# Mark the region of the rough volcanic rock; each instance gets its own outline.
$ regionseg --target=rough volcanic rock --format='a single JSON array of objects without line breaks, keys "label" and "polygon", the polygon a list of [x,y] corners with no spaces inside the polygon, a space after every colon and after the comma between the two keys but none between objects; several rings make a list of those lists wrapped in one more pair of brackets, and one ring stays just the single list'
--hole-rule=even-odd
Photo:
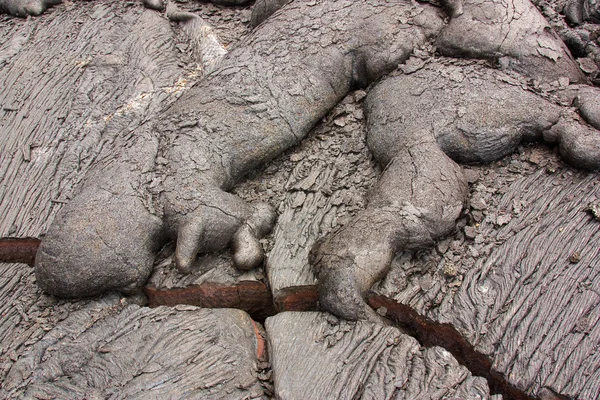
[{"label": "rough volcanic rock", "polygon": [[264,21],[276,11],[292,0],[259,0],[256,1],[252,10],[251,23],[255,27]]},{"label": "rough volcanic rock", "polygon": [[168,21],[155,12],[136,7],[99,1],[92,3],[82,3],[72,10],[60,10],[30,21],[7,19],[0,40],[0,95],[2,131],[9,133],[3,136],[0,154],[0,181],[3,188],[0,207],[4,211],[0,226],[0,237],[38,237],[45,232],[59,209],[73,197],[79,183],[91,165],[120,147],[132,130],[175,98],[202,73],[175,45],[188,39],[175,33]]},{"label": "rough volcanic rock", "polygon": [[36,16],[42,14],[47,8],[62,2],[62,0],[0,0],[0,12],[7,13],[16,16],[25,18],[29,15],[33,15]]},{"label": "rough volcanic rock", "polygon": [[[374,283],[386,274],[396,252],[424,249],[452,231],[467,199],[466,180],[460,167],[452,160],[465,163],[490,162],[511,153],[522,140],[543,140],[558,144],[562,156],[573,165],[589,169],[600,169],[600,133],[588,125],[570,110],[534,94],[518,79],[476,62],[457,63],[453,60],[428,60],[424,62],[420,59],[412,63],[407,62],[407,72],[382,80],[370,91],[366,102],[367,142],[376,160],[385,168],[378,182],[369,192],[367,208],[361,212],[348,224],[313,247],[312,262],[318,271],[320,303],[326,309],[347,319],[379,318],[360,299]],[[409,68],[419,62],[420,68]]]},{"label": "rough volcanic rock", "polygon": [[316,275],[309,261],[309,253],[315,242],[346,223],[359,211],[365,207],[365,197],[380,172],[367,147],[365,137],[365,125],[362,102],[366,92],[360,90],[350,94],[324,118],[306,140],[267,167],[269,174],[263,174],[242,184],[235,192],[245,197],[251,187],[256,192],[283,192],[273,199],[279,202],[278,221],[271,238],[266,266],[270,287],[278,309],[296,311],[314,309],[314,298],[293,305],[294,298],[301,300],[305,292],[317,286]]},{"label": "rough volcanic rock", "polygon": [[[71,297],[94,294],[111,289],[131,291],[140,287],[150,275],[156,251],[169,239],[177,238],[176,264],[186,272],[198,253],[216,251],[233,243],[235,259],[252,260],[237,263],[238,267],[250,268],[261,262],[259,239],[268,232],[273,223],[273,215],[265,204],[246,204],[226,191],[252,170],[300,141],[325,114],[354,87],[367,84],[394,68],[418,46],[441,29],[443,21],[439,10],[431,6],[405,3],[375,3],[364,5],[345,0],[314,2],[300,1],[289,4],[227,55],[217,70],[182,95],[178,102],[137,130],[114,157],[98,164],[89,175],[80,194],[63,209],[47,233],[36,258],[36,272],[39,283],[50,293]],[[297,35],[312,26],[318,21],[319,31],[313,35]],[[397,24],[398,14],[406,15],[405,23]],[[257,254],[251,257],[238,257],[243,253]]]},{"label": "rough volcanic rock", "polygon": [[259,362],[265,361],[264,344],[259,328],[244,312],[237,310],[209,310],[186,306],[172,308],[162,307],[151,309],[134,305],[124,305],[117,296],[108,296],[71,315],[48,333],[14,365],[3,384],[4,395],[9,397],[58,398],[66,399],[119,397],[124,398],[142,397],[211,398],[260,398],[264,393],[258,376]]},{"label": "rough volcanic rock", "polygon": [[[63,0],[0,0],[0,13],[6,13],[15,16],[25,18],[28,16],[36,16],[40,15],[50,7],[63,3]],[[164,0],[143,0],[139,3],[150,9],[161,11],[165,9],[166,5]],[[251,0],[211,0],[213,4],[221,6],[244,6],[251,2]]]},{"label": "rough volcanic rock", "polygon": [[[589,210],[600,198],[600,182],[597,174],[585,174],[561,165],[549,150],[523,147],[521,153],[490,167],[470,170],[475,177],[470,209],[463,223],[464,229],[438,244],[437,251],[427,252],[415,257],[406,254],[395,261],[394,267],[377,292],[408,307],[437,327],[430,331],[422,330],[420,335],[431,338],[432,344],[445,335],[436,332],[440,324],[450,324],[467,343],[461,345],[459,340],[453,339],[459,349],[469,355],[468,347],[488,361],[491,372],[521,391],[532,396],[540,395],[546,389],[572,399],[596,399],[600,383],[600,364],[597,349],[600,344],[598,280],[600,263],[598,221]],[[412,327],[419,331],[418,319],[412,318]]]},{"label": "rough volcanic rock", "polygon": [[[141,4],[98,0],[64,4],[37,18],[25,20],[0,15],[0,171],[0,237],[39,237],[45,232],[59,209],[70,200],[90,167],[122,145],[129,132],[178,96],[203,74],[203,67],[195,62],[195,51],[186,22],[173,24],[157,13],[143,9]],[[33,269],[26,265],[0,263],[0,382],[4,380],[15,361],[65,318],[93,300],[65,302],[43,294],[36,282]],[[231,45],[241,33],[246,31],[241,22],[249,13],[242,10],[225,10],[218,15],[216,5],[194,5],[195,11],[216,23],[219,31],[227,31],[227,43]],[[5,262],[29,262],[36,240],[29,240],[16,248],[14,238],[0,251]],[[190,11],[191,4],[179,4]]]},{"label": "rough volcanic rock", "polygon": [[367,322],[346,322],[324,313],[286,312],[267,319],[266,328],[273,371],[274,390],[276,397],[285,399],[330,398],[381,399],[385,398],[408,399],[501,399],[503,396],[491,396],[485,379],[473,376],[445,350],[439,347],[422,348],[416,340],[397,329]]},{"label": "rough volcanic rock", "polygon": [[444,2],[449,10],[450,21],[438,38],[436,43],[440,52],[445,55],[464,56],[497,60],[503,69],[512,70],[543,82],[551,82],[565,77],[572,82],[584,81],[584,77],[565,45],[551,28],[544,17],[529,0],[517,0],[506,3],[489,0],[482,1],[472,0],[449,0]]}]

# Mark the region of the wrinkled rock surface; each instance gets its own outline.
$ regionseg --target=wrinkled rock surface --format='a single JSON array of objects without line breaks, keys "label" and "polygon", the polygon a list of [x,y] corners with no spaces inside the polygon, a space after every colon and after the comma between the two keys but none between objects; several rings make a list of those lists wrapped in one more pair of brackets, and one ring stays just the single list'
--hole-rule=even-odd
[{"label": "wrinkled rock surface", "polygon": [[258,398],[264,393],[258,378],[259,356],[264,358],[264,343],[257,326],[244,312],[237,310],[217,310],[199,309],[190,306],[171,308],[162,307],[151,309],[134,305],[125,305],[112,295],[72,314],[56,328],[50,331],[14,365],[3,384],[4,395],[13,397],[79,399],[83,397],[104,398],[115,396],[122,398],[146,397],[165,398]]},{"label": "wrinkled rock surface", "polygon": [[485,359],[491,371],[522,392],[536,398],[547,390],[574,399],[598,398],[600,363],[596,350],[600,342],[599,303],[597,292],[599,275],[598,222],[587,209],[600,199],[600,182],[596,174],[586,174],[563,165],[551,151],[534,147],[524,147],[516,154],[489,167],[472,168],[469,173],[477,177],[471,188],[471,204],[462,223],[463,228],[436,246],[436,250],[414,255],[405,253],[394,261],[392,271],[376,291],[415,311],[425,320],[438,325],[430,331],[421,331],[422,338],[431,337],[430,343],[447,339],[439,324],[453,327],[457,334],[451,341],[460,344],[459,336],[468,342],[460,345],[471,360]]},{"label": "wrinkled rock surface", "polygon": [[380,399],[385,398],[410,399],[500,399],[502,396],[491,396],[487,384],[483,378],[473,376],[445,350],[438,347],[424,348],[413,338],[392,327],[387,327],[364,321],[354,323],[341,320],[324,313],[308,313],[286,312],[267,319],[266,323],[276,396],[283,399],[332,398]]}]

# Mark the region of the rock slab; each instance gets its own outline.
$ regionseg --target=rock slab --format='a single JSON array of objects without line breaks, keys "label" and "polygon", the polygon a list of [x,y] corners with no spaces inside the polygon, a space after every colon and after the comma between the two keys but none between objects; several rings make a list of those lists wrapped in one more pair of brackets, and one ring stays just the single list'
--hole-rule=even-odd
[{"label": "rock slab", "polygon": [[485,379],[474,376],[454,359],[450,353],[440,347],[424,348],[413,338],[392,327],[387,327],[367,322],[345,322],[325,313],[309,312],[286,312],[267,319],[266,324],[276,397],[283,399],[325,399],[329,398],[376,399],[390,398],[401,399],[501,399],[501,396],[491,396]]},{"label": "rock slab", "polygon": [[243,311],[226,309],[218,310],[201,309],[190,306],[147,308],[125,303],[114,296],[109,296],[71,315],[43,338],[13,366],[4,384],[5,397],[78,399],[85,398],[173,398],[236,399],[260,398],[264,393],[258,375],[259,362],[265,359],[263,340],[258,326]]}]

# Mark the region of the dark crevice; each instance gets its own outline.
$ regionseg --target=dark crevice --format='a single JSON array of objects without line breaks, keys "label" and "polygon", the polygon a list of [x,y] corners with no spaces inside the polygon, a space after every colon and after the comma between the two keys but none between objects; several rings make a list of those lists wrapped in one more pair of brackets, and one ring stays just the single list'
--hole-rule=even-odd
[{"label": "dark crevice", "polygon": [[40,243],[40,239],[32,238],[0,238],[0,262],[7,263],[21,263],[33,265],[35,260],[35,256]]},{"label": "dark crevice", "polygon": [[225,284],[209,282],[184,288],[161,289],[151,286],[145,286],[144,291],[148,298],[150,307],[165,306],[174,306],[180,304],[194,305],[204,308],[231,308],[243,310],[249,314],[253,320],[264,323],[265,319],[276,314],[273,300],[270,289],[264,283],[256,281],[242,281],[236,284]]},{"label": "dark crevice", "polygon": [[274,297],[275,308],[278,312],[291,311],[316,311],[318,308],[318,288],[313,284],[312,286],[303,286],[289,287],[278,291]]},{"label": "dark crevice", "polygon": [[386,297],[371,293],[368,297],[368,304],[375,309],[385,308],[387,318],[392,320],[406,330],[420,342],[425,347],[439,346],[447,350],[474,375],[484,377],[488,382],[492,394],[500,394],[507,400],[535,400],[535,398],[514,387],[500,374],[492,370],[492,361],[485,355],[477,351],[452,325],[438,323],[420,315],[410,307],[396,302]]}]

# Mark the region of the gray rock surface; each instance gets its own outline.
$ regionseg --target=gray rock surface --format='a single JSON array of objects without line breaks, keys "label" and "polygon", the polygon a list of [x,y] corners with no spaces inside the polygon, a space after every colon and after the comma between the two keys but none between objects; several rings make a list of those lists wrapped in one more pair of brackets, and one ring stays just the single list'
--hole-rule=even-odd
[{"label": "gray rock surface", "polygon": [[[490,6],[492,17],[477,14],[477,7],[469,2],[447,6],[451,19],[446,26],[440,10],[428,5],[381,2],[364,6],[342,1],[296,2],[286,5],[226,57],[221,66],[151,122],[139,128],[120,154],[93,169],[82,192],[59,214],[41,246],[36,262],[37,279],[48,293],[72,297],[95,294],[111,289],[133,292],[148,279],[156,253],[168,240],[177,239],[175,262],[182,272],[188,272],[198,253],[216,251],[232,245],[235,264],[245,270],[261,264],[263,256],[260,240],[272,228],[275,216],[267,204],[248,204],[227,192],[248,173],[304,138],[314,124],[353,88],[365,86],[432,43],[448,53],[488,58],[501,55],[510,61],[503,66],[543,82],[571,82],[584,78],[559,37],[547,31],[544,17],[528,2]],[[369,198],[369,207],[341,230],[333,234],[313,248],[312,262],[318,273],[321,306],[348,319],[379,318],[364,302],[361,296],[386,273],[396,252],[426,247],[452,230],[466,199],[466,182],[459,168],[443,152],[460,161],[485,163],[510,153],[522,139],[543,138],[558,145],[566,160],[581,167],[595,169],[600,165],[600,152],[596,131],[572,117],[561,116],[561,108],[538,100],[524,89],[501,87],[494,81],[511,77],[482,74],[479,83],[461,82],[461,71],[448,69],[449,78],[436,83],[435,77],[409,82],[402,92],[421,90],[437,97],[436,85],[456,84],[457,91],[448,93],[446,103],[455,104],[459,119],[453,129],[424,135],[420,128],[436,121],[424,117],[418,95],[404,105],[414,111],[399,120],[400,125],[389,130],[384,124],[394,116],[378,115],[378,108],[395,111],[393,101],[373,96],[370,118],[369,147],[385,171]],[[458,99],[460,92],[491,91],[470,114],[460,116],[472,99]],[[464,29],[473,30],[484,43],[466,42]],[[418,64],[406,63],[405,72],[420,74]],[[317,26],[315,36],[297,34]],[[377,87],[389,87],[391,80],[383,80]],[[401,129],[406,123],[415,125],[410,131]],[[489,103],[503,108],[489,109]]]},{"label": "gray rock surface", "polygon": [[20,17],[27,17],[28,15],[32,15],[36,16],[42,14],[48,8],[56,4],[60,4],[63,0],[0,0],[0,12],[8,13],[9,14]]},{"label": "gray rock surface", "polygon": [[[186,31],[186,22],[174,24],[154,12],[142,9],[141,4],[98,0],[64,4],[39,17],[25,20],[0,15],[0,228],[0,237],[41,237],[61,207],[72,198],[90,167],[120,147],[131,130],[156,113],[202,76],[204,67],[195,62],[195,50]],[[4,380],[16,360],[69,315],[95,300],[61,301],[43,293],[36,281],[33,268],[23,264],[0,263],[0,383]],[[203,4],[198,12],[204,20],[210,20],[226,44],[230,45],[246,31],[241,20],[249,20],[249,11],[221,9],[211,4]],[[181,8],[192,9],[186,4],[180,4]]]},{"label": "gray rock surface", "polygon": [[564,9],[564,13],[570,23],[578,25],[588,21],[596,23],[600,22],[600,4],[595,0],[570,0],[566,2]]},{"label": "gray rock surface", "polygon": [[151,309],[119,302],[118,295],[94,302],[89,306],[72,314],[56,328],[50,331],[27,353],[23,355],[10,371],[2,386],[3,397],[80,399],[85,398],[178,398],[237,399],[260,398],[264,393],[258,378],[259,354],[264,348],[259,328],[244,312],[237,310],[209,310],[186,306],[171,308],[162,307]]},{"label": "gray rock surface", "polygon": [[413,338],[392,327],[386,327],[365,321],[347,322],[324,313],[310,313],[286,312],[267,319],[266,324],[273,374],[275,397],[283,399],[323,399],[327,398],[382,399],[386,398],[405,399],[501,399],[503,396],[491,396],[486,382],[483,378],[473,376],[445,350],[438,347],[424,348]]},{"label": "gray rock surface", "polygon": [[[489,143],[498,151],[504,144],[518,153],[486,166],[483,181],[475,167],[463,168],[466,181],[470,182],[470,204],[459,218],[457,232],[435,242],[435,250],[416,252],[417,263],[406,252],[392,262],[392,271],[385,283],[386,293],[437,322],[458,328],[462,337],[443,345],[450,350],[464,337],[494,363],[493,372],[517,389],[518,394],[552,398],[554,392],[577,398],[593,398],[596,385],[595,365],[594,283],[597,260],[593,249],[595,227],[581,216],[596,222],[597,195],[595,177],[564,168],[549,149],[512,144],[524,132],[507,130],[491,136],[481,135],[479,143]],[[0,15],[0,68],[6,70],[1,120],[4,135],[0,154],[1,180],[0,199],[4,217],[0,223],[3,235],[36,236],[45,231],[58,209],[70,199],[85,172],[100,159],[106,161],[129,139],[134,128],[179,94],[194,81],[201,70],[174,68],[185,64],[202,48],[189,43],[189,33],[199,20],[185,17],[171,26],[157,14],[142,13],[137,4],[97,1],[62,5],[42,17],[27,21]],[[367,204],[362,196],[380,172],[366,147],[361,100],[366,94],[360,89],[337,104],[305,141],[268,164],[266,171],[251,172],[249,180],[231,190],[247,201],[267,201],[280,209],[281,220],[272,237],[259,240],[269,253],[269,277],[280,289],[301,281],[314,283],[314,274],[306,259],[313,242],[337,226],[345,226]],[[400,66],[403,78],[391,77],[381,83],[413,77],[450,84],[436,90],[441,93],[456,91],[458,101],[479,103],[460,91],[461,84],[501,92],[513,87],[497,99],[510,104],[532,97],[524,105],[543,103],[550,114],[558,108],[563,122],[545,137],[556,142],[563,135],[577,138],[581,132],[596,133],[575,117],[569,103],[577,96],[577,107],[585,121],[592,124],[596,99],[563,79],[542,83],[495,71],[478,76],[491,65],[460,60],[432,60],[433,37]],[[41,293],[30,269],[25,266],[1,264],[0,381],[21,356],[9,382],[20,382],[20,394],[27,390],[59,391],[64,387],[43,385],[18,378],[20,371],[28,371],[35,344],[73,325],[67,317],[83,307],[97,307],[97,300],[61,301]],[[89,109],[99,108],[99,116],[113,115],[106,130],[79,131],[90,125],[76,113],[82,97],[67,97],[80,91],[61,91],[68,105],[58,104],[45,119],[36,104],[58,87],[78,87],[74,82],[89,83],[89,65],[59,61],[76,50],[84,52],[109,51],[96,43],[104,41],[130,46],[125,63],[111,63],[110,76],[119,76],[130,64],[136,66],[168,93],[152,91],[150,107],[133,108],[126,94],[113,98],[112,91],[125,81],[124,91],[145,85],[134,73],[124,73],[121,79],[107,79],[91,93]],[[204,255],[193,262],[194,274],[156,277],[165,286],[177,287],[206,281],[206,277],[235,280],[243,276],[261,279],[259,271],[234,271],[231,255]],[[186,10],[195,12],[202,8],[202,19],[210,21],[231,50],[231,39],[248,30],[249,10],[226,10],[207,4],[185,3]],[[146,58],[157,62],[140,62],[136,50],[147,41],[158,45]],[[37,79],[45,90],[24,98],[32,87],[27,79]],[[76,348],[93,348],[95,335],[86,335]],[[499,287],[500,297],[478,296],[489,287]],[[51,370],[61,361],[54,358],[48,365],[31,367],[36,371]],[[113,40],[125,31],[127,40],[138,38],[142,45]],[[474,118],[458,106],[455,120]],[[510,242],[505,239],[527,227],[534,227]],[[26,69],[31,60],[39,60],[40,71]],[[466,79],[443,71],[467,70]],[[54,124],[66,118],[68,129],[56,129]],[[35,140],[45,131],[49,135],[41,147]],[[546,18],[552,19],[548,6],[539,5]],[[534,271],[521,281],[524,265]],[[481,263],[486,265],[487,275],[479,279]],[[438,65],[440,76],[431,75],[430,68]],[[16,134],[34,126],[31,136]],[[516,192],[496,204],[503,192]],[[316,351],[302,354],[320,361]],[[515,112],[515,117],[528,119],[527,112]],[[420,348],[419,353],[446,357]],[[138,34],[135,29],[147,29],[148,36]],[[453,120],[441,112],[440,122]],[[552,305],[539,311],[535,303]],[[45,56],[58,62],[45,64]],[[229,19],[246,23],[233,26]],[[511,315],[527,315],[518,321]],[[519,177],[535,173],[522,182]],[[188,129],[186,118],[180,129]],[[416,383],[423,375],[413,374]],[[485,77],[501,78],[498,83]],[[528,265],[532,256],[537,265]],[[152,374],[152,364],[144,374]]]},{"label": "gray rock surface", "polygon": [[347,319],[378,318],[366,305],[361,306],[360,294],[364,295],[372,285],[385,275],[395,254],[403,250],[413,251],[427,247],[452,231],[467,199],[466,180],[460,168],[450,158],[460,162],[491,162],[512,152],[522,140],[530,141],[543,138],[551,142],[558,142],[562,156],[575,165],[596,170],[600,167],[600,143],[597,131],[574,117],[562,116],[563,108],[530,92],[510,76],[476,63],[466,63],[463,67],[442,60],[425,64],[416,71],[381,80],[371,91],[366,100],[367,142],[376,159],[385,169],[377,184],[368,195],[368,207],[352,221],[313,250],[318,274],[321,306]]},{"label": "gray rock surface", "polygon": [[119,6],[102,2],[87,2],[69,11],[65,10],[28,21],[3,16],[0,38],[0,97],[3,138],[0,156],[0,184],[3,188],[0,206],[5,211],[0,222],[0,234],[4,237],[38,237],[45,232],[59,209],[73,197],[76,188],[91,165],[115,151],[124,141],[130,131],[175,99],[192,80],[192,75],[201,75],[201,67],[197,70],[175,46],[176,42],[187,40],[185,34],[174,32],[169,21],[154,12],[138,7]]},{"label": "gray rock surface", "polygon": [[[470,167],[469,174],[472,178],[470,206],[461,224],[462,228],[445,240],[438,242],[435,250],[416,254],[405,254],[394,261],[392,270],[377,292],[410,308],[427,320],[442,326],[453,326],[467,342],[462,348],[469,346],[488,361],[491,372],[523,393],[532,397],[541,396],[547,390],[574,399],[598,399],[600,363],[596,349],[600,342],[598,281],[599,277],[598,221],[588,209],[600,199],[598,174],[584,174],[563,165],[549,149],[530,146],[520,148],[517,154],[486,167]],[[444,338],[434,330],[428,337]]]},{"label": "gray rock surface", "polygon": [[587,87],[579,90],[578,95],[576,100],[578,104],[580,114],[588,123],[597,129],[600,129],[600,89],[593,87]]},{"label": "gray rock surface", "polygon": [[543,82],[550,82],[566,77],[572,82],[584,81],[583,75],[564,44],[550,27],[547,21],[529,0],[517,0],[505,3],[488,0],[482,2],[475,0],[449,0],[445,2],[450,13],[450,21],[441,33],[436,42],[439,51],[444,55],[463,56],[497,60],[501,68],[514,71]]},{"label": "gray rock surface", "polygon": [[[237,187],[235,192],[245,197],[250,193],[263,196],[269,192],[272,203],[279,204],[279,216],[270,241],[266,269],[270,286],[277,306],[283,310],[307,310],[306,306],[314,307],[314,300],[304,299],[303,295],[296,296],[298,291],[313,290],[317,283],[315,272],[309,261],[309,253],[315,242],[330,233],[336,228],[349,222],[354,215],[366,206],[365,195],[375,183],[381,171],[373,159],[365,141],[365,121],[363,109],[363,100],[366,95],[365,91],[359,90],[350,93],[318,124],[307,139],[268,165],[265,172]],[[292,297],[299,299],[304,305],[287,304]]]},{"label": "gray rock surface", "polygon": [[[38,16],[45,12],[50,7],[63,3],[63,0],[0,0],[0,13],[6,13],[15,16],[25,18],[28,16]],[[252,0],[210,0],[215,4],[221,6],[243,6],[249,4]],[[150,9],[161,11],[166,8],[166,3],[162,0],[142,0],[141,3],[146,7]]]},{"label": "gray rock surface", "polygon": [[252,12],[251,20],[252,26],[256,27],[257,26],[264,21],[276,11],[292,0],[257,0],[254,5]]},{"label": "gray rock surface", "polygon": [[448,156],[457,162],[466,163],[489,163],[512,153],[523,140],[528,141],[542,140],[543,132],[557,124],[563,111],[562,107],[528,90],[523,80],[489,67],[479,62],[467,62],[457,63],[447,58],[426,62],[419,70],[388,78],[379,83],[368,95],[366,105],[366,114],[368,118],[368,145],[382,165],[387,165],[397,153],[429,139],[434,139]]},{"label": "gray rock surface", "polygon": [[[135,132],[120,154],[97,166],[90,174],[82,191],[56,218],[40,248],[36,262],[36,275],[43,288],[53,294],[72,297],[98,293],[110,289],[135,290],[148,278],[156,251],[170,238],[177,238],[176,261],[181,270],[188,270],[197,253],[218,250],[232,242],[242,252],[259,253],[258,239],[270,229],[274,217],[266,206],[251,206],[225,191],[262,163],[274,157],[304,137],[316,122],[354,86],[367,84],[406,59],[414,47],[441,28],[442,21],[439,11],[429,6],[384,3],[365,6],[343,1],[325,2],[319,8],[308,2],[295,2],[257,30],[242,44],[227,55],[220,67],[179,99],[178,103]],[[310,26],[325,17],[318,35],[311,37],[298,36],[297,32]],[[352,21],[362,25],[366,21],[373,30],[366,30],[346,24]],[[396,24],[398,13],[407,15],[406,24]],[[342,18],[351,11],[362,18]],[[253,263],[260,262],[260,257],[252,256]]]}]

